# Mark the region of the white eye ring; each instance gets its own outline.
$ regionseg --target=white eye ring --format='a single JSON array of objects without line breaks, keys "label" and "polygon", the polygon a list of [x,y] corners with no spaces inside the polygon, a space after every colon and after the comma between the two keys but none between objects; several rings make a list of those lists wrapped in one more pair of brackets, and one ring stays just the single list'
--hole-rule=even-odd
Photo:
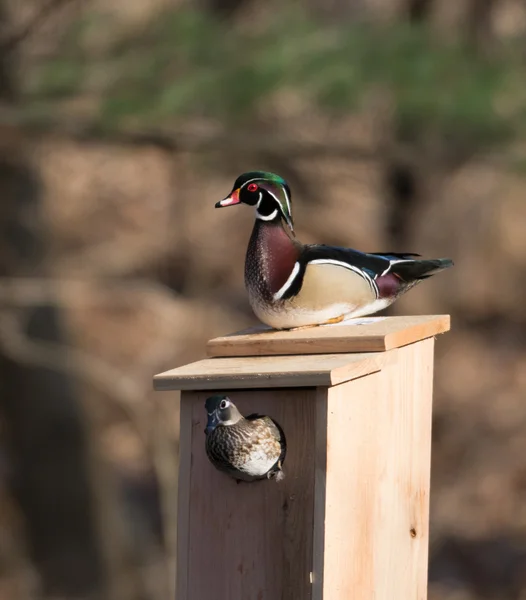
[{"label": "white eye ring", "polygon": [[222,399],[224,400],[221,400],[219,408],[222,409],[223,409],[227,408],[228,404],[228,403],[226,399]]}]

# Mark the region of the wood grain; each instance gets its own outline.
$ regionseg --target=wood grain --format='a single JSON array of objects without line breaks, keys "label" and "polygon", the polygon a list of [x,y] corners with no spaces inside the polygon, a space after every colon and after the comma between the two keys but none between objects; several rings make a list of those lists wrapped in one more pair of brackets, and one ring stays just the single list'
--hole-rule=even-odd
[{"label": "wood grain", "polygon": [[207,355],[213,357],[256,356],[289,355],[378,352],[404,346],[445,332],[450,329],[450,315],[425,315],[378,318],[372,322],[361,325],[342,324],[310,328],[296,331],[280,331],[261,326],[210,340],[207,345]]},{"label": "wood grain", "polygon": [[321,534],[317,529],[323,521],[323,548],[319,547],[314,550],[314,573],[313,600],[399,600],[425,600],[427,592],[427,575],[431,432],[433,351],[433,338],[396,350],[396,360],[379,372],[332,388],[318,390],[318,427],[326,420],[326,443],[321,432],[317,435],[315,498],[315,539],[318,545]]},{"label": "wood grain", "polygon": [[389,352],[377,353],[317,355],[289,356],[267,356],[223,358],[207,359],[193,363],[154,376],[154,389],[161,391],[198,389],[202,390],[245,389],[254,388],[326,386],[333,385],[380,370],[392,358]]},{"label": "wood grain", "polygon": [[315,403],[316,389],[304,390],[242,391],[228,393],[242,413],[259,412],[270,415],[280,423],[287,437],[288,449],[284,465],[285,479],[279,483],[273,480],[239,484],[213,467],[206,457],[204,445],[206,418],[204,403],[208,393],[186,392],[182,394],[181,430],[191,432],[190,438],[181,438],[181,484],[179,520],[178,583],[178,600],[309,600],[311,596],[310,575],[313,549],[312,538],[314,505]]},{"label": "wood grain", "polygon": [[188,571],[188,549],[190,541],[190,497],[189,493],[190,487],[192,463],[191,453],[192,435],[192,402],[180,402],[180,411],[179,467],[178,478],[177,521],[177,553],[176,576],[176,599],[187,598],[188,594],[188,579],[186,575]]}]

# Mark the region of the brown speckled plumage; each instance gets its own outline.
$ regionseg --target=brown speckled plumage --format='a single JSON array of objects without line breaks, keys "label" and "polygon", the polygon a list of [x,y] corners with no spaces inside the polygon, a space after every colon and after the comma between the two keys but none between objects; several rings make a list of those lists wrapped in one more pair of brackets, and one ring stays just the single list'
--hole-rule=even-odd
[{"label": "brown speckled plumage", "polygon": [[205,446],[208,458],[215,467],[238,480],[249,481],[274,477],[279,481],[283,476],[282,466],[285,459],[286,449],[285,437],[279,425],[268,416],[254,415],[243,417],[232,402],[225,396],[213,396],[206,401],[205,405],[208,415]]}]

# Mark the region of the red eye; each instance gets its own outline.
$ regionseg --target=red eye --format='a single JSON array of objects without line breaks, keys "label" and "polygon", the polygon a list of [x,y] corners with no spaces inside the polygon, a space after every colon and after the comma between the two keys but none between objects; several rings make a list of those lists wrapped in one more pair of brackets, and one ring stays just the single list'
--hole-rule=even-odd
[{"label": "red eye", "polygon": [[256,192],[258,189],[258,185],[254,183],[250,183],[247,187],[247,190],[250,192]]}]

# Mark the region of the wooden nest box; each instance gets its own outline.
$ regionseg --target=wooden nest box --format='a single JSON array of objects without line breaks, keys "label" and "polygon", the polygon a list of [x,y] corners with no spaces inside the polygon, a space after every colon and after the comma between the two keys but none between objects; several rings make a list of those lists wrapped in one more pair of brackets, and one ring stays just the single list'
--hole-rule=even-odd
[{"label": "wooden nest box", "polygon": [[[156,390],[182,390],[178,517],[177,600],[426,600],[427,588],[428,536],[434,336],[449,330],[449,316],[422,316],[360,319],[358,323],[290,331],[270,331],[262,327],[211,340],[207,346],[209,358],[154,376]],[[205,453],[206,398],[214,392],[226,392],[243,414],[258,412],[276,418],[285,432],[288,444],[284,481],[267,480],[240,484],[212,467]]]}]

